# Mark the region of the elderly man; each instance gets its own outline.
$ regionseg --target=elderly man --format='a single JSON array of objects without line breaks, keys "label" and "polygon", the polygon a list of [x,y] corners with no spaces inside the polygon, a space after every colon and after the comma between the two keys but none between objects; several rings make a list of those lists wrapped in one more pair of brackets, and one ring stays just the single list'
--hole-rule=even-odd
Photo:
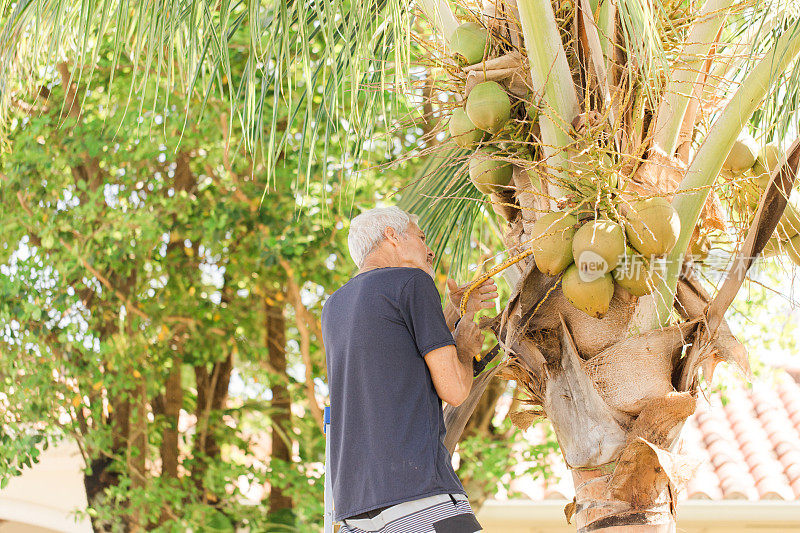
[{"label": "elderly man", "polygon": [[322,311],[322,330],[327,359],[332,419],[330,456],[335,520],[344,522],[340,532],[471,533],[481,530],[443,444],[445,432],[441,400],[457,406],[468,396],[473,376],[472,360],[480,351],[483,338],[473,319],[476,311],[493,306],[498,291],[492,279],[483,284],[470,299],[465,316],[459,320],[457,303],[464,290],[448,279],[449,297],[446,320],[433,279],[433,255],[415,218],[396,207],[373,209],[352,219],[348,241],[351,256],[359,268],[357,274],[327,300]]}]

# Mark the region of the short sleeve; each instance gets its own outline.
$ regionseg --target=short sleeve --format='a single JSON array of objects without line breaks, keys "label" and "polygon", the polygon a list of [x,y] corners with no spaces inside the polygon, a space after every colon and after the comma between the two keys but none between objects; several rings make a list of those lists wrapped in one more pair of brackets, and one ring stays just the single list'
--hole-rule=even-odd
[{"label": "short sleeve", "polygon": [[447,326],[442,309],[439,293],[431,277],[425,271],[420,270],[407,281],[401,292],[401,310],[409,330],[413,337],[420,355],[423,357],[435,349],[455,344],[454,339]]}]

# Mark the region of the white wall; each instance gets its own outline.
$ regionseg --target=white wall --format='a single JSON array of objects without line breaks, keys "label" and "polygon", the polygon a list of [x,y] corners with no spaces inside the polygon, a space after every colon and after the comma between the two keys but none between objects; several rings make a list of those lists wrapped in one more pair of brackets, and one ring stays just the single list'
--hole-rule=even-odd
[{"label": "white wall", "polygon": [[[785,533],[800,532],[800,502],[768,501],[763,502],[689,500],[679,504],[677,511],[679,533]],[[483,525],[485,533],[575,533],[575,526],[567,524],[563,510],[567,502],[558,500],[539,502],[514,500],[510,501],[489,500],[478,513],[479,522]]]},{"label": "white wall", "polygon": [[83,461],[75,444],[70,442],[63,442],[57,446],[52,446],[40,454],[40,462],[25,470],[21,476],[11,479],[7,487],[0,492],[0,533],[91,533],[92,529],[88,520],[77,522],[73,513],[75,509],[86,509],[86,499],[82,473]]}]

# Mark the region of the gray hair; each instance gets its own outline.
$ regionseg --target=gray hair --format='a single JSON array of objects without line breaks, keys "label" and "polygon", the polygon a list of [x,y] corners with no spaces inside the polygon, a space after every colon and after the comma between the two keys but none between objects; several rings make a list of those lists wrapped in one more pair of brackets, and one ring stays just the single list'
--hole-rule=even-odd
[{"label": "gray hair", "polygon": [[358,267],[361,268],[365,259],[369,254],[384,238],[385,229],[391,227],[400,235],[405,234],[410,222],[417,223],[419,217],[407,213],[399,208],[392,205],[392,207],[373,208],[353,218],[350,224],[348,236],[348,246],[351,257]]}]

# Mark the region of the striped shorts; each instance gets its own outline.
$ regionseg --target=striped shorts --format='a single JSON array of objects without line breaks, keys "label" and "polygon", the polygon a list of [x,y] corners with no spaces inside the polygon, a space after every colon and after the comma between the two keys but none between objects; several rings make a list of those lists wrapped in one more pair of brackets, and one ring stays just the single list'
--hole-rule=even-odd
[{"label": "striped shorts", "polygon": [[346,519],[338,533],[474,533],[482,530],[465,495],[459,494],[444,494],[424,498],[395,505],[386,509],[376,516],[370,519]]}]

